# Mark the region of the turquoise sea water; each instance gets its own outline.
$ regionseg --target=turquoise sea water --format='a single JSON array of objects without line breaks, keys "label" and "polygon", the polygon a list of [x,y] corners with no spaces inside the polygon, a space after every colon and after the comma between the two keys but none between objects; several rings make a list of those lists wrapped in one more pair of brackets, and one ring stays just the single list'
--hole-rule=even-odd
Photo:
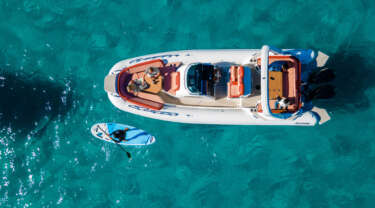
[{"label": "turquoise sea water", "polygon": [[[255,207],[375,207],[375,79],[375,1],[369,0],[317,1],[313,0],[279,1],[197,1],[159,0],[152,1],[58,0],[0,1],[0,207]],[[332,56],[329,65],[337,71],[336,81],[337,95],[333,100],[315,102],[329,110],[333,120],[322,126],[306,127],[219,126],[180,124],[148,119],[120,111],[110,103],[103,89],[103,78],[113,64],[122,59],[157,52],[182,49],[235,48],[260,48],[264,43],[283,48],[306,48],[319,49]],[[130,162],[121,150],[112,144],[105,143],[91,136],[89,130],[93,123],[109,121],[124,123],[141,128],[156,136],[156,143],[148,147],[128,148],[134,157]]]}]

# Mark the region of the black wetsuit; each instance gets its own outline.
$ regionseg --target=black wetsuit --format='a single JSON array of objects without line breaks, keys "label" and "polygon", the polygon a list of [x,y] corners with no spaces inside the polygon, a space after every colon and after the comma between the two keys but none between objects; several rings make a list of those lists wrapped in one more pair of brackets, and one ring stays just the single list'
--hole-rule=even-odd
[{"label": "black wetsuit", "polygon": [[122,141],[126,141],[125,136],[126,138],[126,130],[117,130],[111,133],[111,135],[113,135],[115,139],[114,141],[117,143],[120,143]]}]

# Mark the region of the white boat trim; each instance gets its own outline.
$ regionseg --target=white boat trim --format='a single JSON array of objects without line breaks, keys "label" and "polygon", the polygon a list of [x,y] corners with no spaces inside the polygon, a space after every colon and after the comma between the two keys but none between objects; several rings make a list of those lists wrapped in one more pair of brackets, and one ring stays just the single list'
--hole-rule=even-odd
[{"label": "white boat trim", "polygon": [[262,113],[265,117],[269,117],[272,116],[269,105],[268,96],[269,98],[268,91],[268,73],[269,53],[269,46],[263,46],[261,50],[261,102],[263,113]]}]

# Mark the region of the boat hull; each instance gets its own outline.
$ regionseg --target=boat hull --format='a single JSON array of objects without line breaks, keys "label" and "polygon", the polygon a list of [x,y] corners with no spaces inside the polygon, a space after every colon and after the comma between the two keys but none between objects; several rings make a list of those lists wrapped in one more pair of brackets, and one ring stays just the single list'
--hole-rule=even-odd
[{"label": "boat hull", "polygon": [[161,120],[174,122],[198,124],[211,124],[234,125],[285,125],[308,126],[316,125],[318,118],[313,112],[305,112],[298,116],[292,117],[288,119],[275,118],[271,117],[266,117],[261,113],[253,112],[248,108],[216,108],[194,107],[190,107],[171,105],[164,105],[163,109],[159,110],[154,110],[139,106],[125,101],[118,97],[112,95],[108,95],[111,102],[118,108],[124,111],[146,117]]}]

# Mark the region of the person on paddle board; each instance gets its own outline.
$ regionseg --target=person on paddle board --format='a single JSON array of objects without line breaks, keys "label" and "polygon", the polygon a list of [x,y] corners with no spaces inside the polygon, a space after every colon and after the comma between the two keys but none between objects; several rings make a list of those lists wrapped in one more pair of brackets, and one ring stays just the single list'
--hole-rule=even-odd
[{"label": "person on paddle board", "polygon": [[114,142],[119,143],[122,141],[126,141],[125,142],[129,140],[126,140],[126,133],[129,129],[130,128],[126,128],[122,130],[120,129],[115,131],[110,134],[110,136],[112,136],[112,134],[115,139],[113,139]]}]

